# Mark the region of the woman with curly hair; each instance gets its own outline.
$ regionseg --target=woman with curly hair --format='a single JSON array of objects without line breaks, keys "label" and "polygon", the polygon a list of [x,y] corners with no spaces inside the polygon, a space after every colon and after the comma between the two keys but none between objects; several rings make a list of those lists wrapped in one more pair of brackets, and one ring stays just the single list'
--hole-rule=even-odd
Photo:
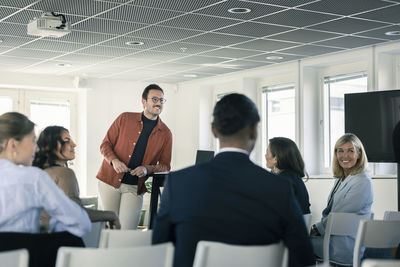
[{"label": "woman with curly hair", "polygon": [[[65,193],[66,195],[81,206],[83,206],[79,197],[79,188],[77,179],[73,170],[68,167],[68,161],[75,159],[75,149],[76,145],[70,135],[68,130],[60,126],[49,126],[42,131],[37,142],[39,149],[35,156],[33,165],[43,169]],[[102,211],[85,208],[92,222],[103,221],[107,221],[110,228],[120,229],[121,227],[118,216],[112,211]],[[41,220],[41,226],[44,230],[47,228],[50,217],[47,213],[42,213]]]}]

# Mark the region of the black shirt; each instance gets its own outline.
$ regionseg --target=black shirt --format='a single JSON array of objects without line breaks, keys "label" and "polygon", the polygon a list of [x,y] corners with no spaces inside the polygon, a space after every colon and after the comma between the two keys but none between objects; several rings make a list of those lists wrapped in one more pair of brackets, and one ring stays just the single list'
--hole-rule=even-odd
[{"label": "black shirt", "polygon": [[[158,122],[158,118],[155,120],[151,120],[147,118],[142,114],[143,128],[140,135],[129,162],[128,167],[132,170],[139,166],[141,166],[146,149],[149,137],[152,131]],[[135,174],[134,176],[127,172],[124,176],[121,182],[126,184],[137,185],[138,183],[138,178]]]}]

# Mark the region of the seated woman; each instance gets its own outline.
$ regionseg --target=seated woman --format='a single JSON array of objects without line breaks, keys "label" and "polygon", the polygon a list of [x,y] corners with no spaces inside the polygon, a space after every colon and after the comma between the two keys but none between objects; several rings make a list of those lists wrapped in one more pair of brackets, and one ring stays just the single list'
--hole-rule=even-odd
[{"label": "seated woman", "polygon": [[15,112],[9,112],[0,116],[0,211],[0,232],[14,232],[39,233],[39,221],[40,213],[44,210],[52,217],[50,224],[50,230],[58,232],[67,231],[76,236],[80,237],[91,230],[91,226],[90,221],[86,212],[78,205],[67,197],[55,184],[45,172],[35,167],[31,167],[36,149],[36,139],[34,131],[34,123],[29,120],[26,116]]},{"label": "seated woman", "polygon": [[[76,145],[73,141],[67,129],[59,126],[48,126],[41,133],[38,140],[38,145],[39,149],[36,154],[33,165],[43,169],[65,193],[65,194],[79,205],[82,206],[79,196],[79,188],[77,179],[73,170],[68,167],[68,161],[75,159],[75,149]],[[107,221],[110,228],[120,229],[121,227],[118,216],[112,211],[106,211],[96,210],[88,208],[84,208],[88,214],[90,219],[92,222],[103,221]],[[40,223],[43,230],[46,231],[50,217],[47,213],[43,213],[40,219]]]},{"label": "seated woman", "polygon": [[305,165],[297,145],[290,139],[283,137],[276,137],[269,140],[269,144],[265,156],[267,163],[267,167],[274,173],[282,177],[286,177],[293,184],[294,192],[303,214],[308,214],[310,211],[309,195],[302,179],[305,175],[305,170],[304,172]]},{"label": "seated woman", "polygon": [[[337,179],[329,196],[327,206],[323,211],[321,221],[313,225],[310,233],[315,255],[321,258],[323,257],[323,238],[328,216],[330,212],[338,212],[364,214],[371,213],[371,207],[373,200],[373,194],[371,178],[366,172],[367,159],[364,148],[360,140],[354,134],[348,133],[339,138],[335,145],[332,164],[333,176]],[[330,236],[330,261],[337,264],[351,265],[353,261],[353,255],[355,236]]]}]

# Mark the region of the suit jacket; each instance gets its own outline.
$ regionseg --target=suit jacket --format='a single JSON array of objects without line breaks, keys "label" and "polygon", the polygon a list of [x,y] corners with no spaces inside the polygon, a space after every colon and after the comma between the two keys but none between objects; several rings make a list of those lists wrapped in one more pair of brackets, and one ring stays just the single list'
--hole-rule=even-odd
[{"label": "suit jacket", "polygon": [[[373,193],[371,179],[369,175],[364,171],[355,175],[349,175],[341,184],[334,195],[332,196],[333,188],[328,199],[328,204],[322,213],[322,219],[316,225],[321,236],[313,237],[312,242],[316,256],[323,257],[323,238],[328,217],[330,212],[338,212],[364,214],[370,213],[373,200]],[[350,264],[353,262],[353,255],[355,239],[355,236],[331,236],[330,243],[330,260],[337,263]],[[337,178],[334,188],[340,181]]]},{"label": "suit jacket", "polygon": [[165,183],[164,191],[161,198],[160,209],[156,219],[153,235],[153,244],[171,241],[175,243],[174,267],[190,267],[193,263],[197,242],[201,240],[216,241],[233,244],[250,245],[259,245],[276,243],[282,240],[289,249],[289,260],[290,266],[307,266],[315,263],[311,245],[301,212],[293,193],[292,187],[289,182],[270,173],[250,161],[248,155],[238,152],[222,152],[209,162],[201,164],[178,171],[170,173]]}]

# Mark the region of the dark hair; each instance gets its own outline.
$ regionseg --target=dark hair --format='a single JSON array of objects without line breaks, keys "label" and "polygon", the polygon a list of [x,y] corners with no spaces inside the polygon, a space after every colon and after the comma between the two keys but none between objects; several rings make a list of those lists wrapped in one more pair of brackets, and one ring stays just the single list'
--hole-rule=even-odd
[{"label": "dark hair", "polygon": [[56,161],[59,159],[56,153],[58,142],[61,143],[61,148],[59,152],[62,154],[62,151],[65,145],[65,143],[62,138],[62,133],[65,131],[69,132],[66,128],[59,126],[48,126],[43,130],[39,136],[37,143],[38,147],[38,152],[36,152],[34,160],[32,165],[38,167],[42,169],[57,165],[56,164]]},{"label": "dark hair", "polygon": [[242,94],[233,93],[225,96],[219,101],[215,105],[213,113],[213,126],[218,133],[225,136],[235,135],[234,134],[248,126],[252,126],[259,122],[260,119],[257,108],[253,102],[249,98]]},{"label": "dark hair", "polygon": [[288,170],[292,171],[296,173],[301,177],[308,176],[305,172],[305,165],[303,159],[299,150],[296,144],[291,139],[283,137],[276,137],[269,140],[269,146],[272,156],[277,158],[277,162],[276,167],[280,170]]},{"label": "dark hair", "polygon": [[27,135],[33,131],[35,124],[31,121],[24,115],[20,113],[14,112],[8,112],[0,116],[0,153],[6,148],[6,144],[9,139],[13,138],[19,141],[23,139]]},{"label": "dark hair", "polygon": [[147,86],[144,90],[142,94],[142,99],[147,99],[149,91],[152,90],[158,90],[162,92],[164,95],[164,91],[163,90],[159,85],[155,84],[151,84]]}]

